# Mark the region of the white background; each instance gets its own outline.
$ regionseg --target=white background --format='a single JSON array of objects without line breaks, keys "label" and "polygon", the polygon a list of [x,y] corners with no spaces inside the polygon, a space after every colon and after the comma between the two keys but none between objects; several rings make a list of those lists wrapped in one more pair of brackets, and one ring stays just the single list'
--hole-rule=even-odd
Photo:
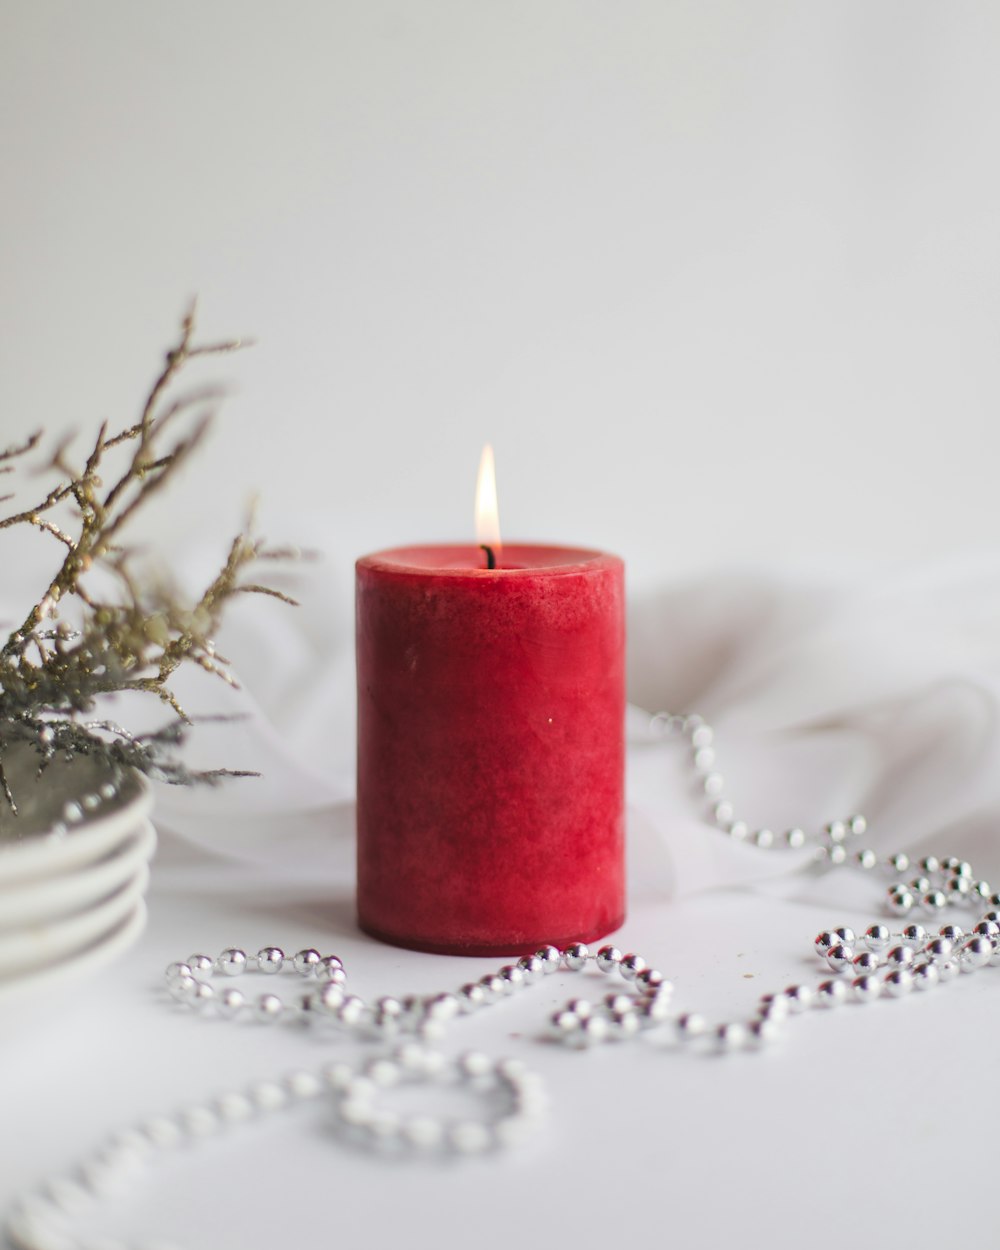
[{"label": "white background", "polygon": [[594,544],[623,554],[635,586],[705,565],[786,561],[811,569],[948,554],[993,543],[1000,255],[997,54],[1000,14],[993,3],[648,2],[367,3],[6,3],[0,16],[0,409],[4,439],[42,423],[53,432],[131,416],[191,295],[198,293],[206,336],[256,335],[254,353],[214,364],[210,375],[238,385],[209,450],[172,498],[169,544],[198,533],[225,539],[251,490],[261,492],[269,532],[296,540],[304,527],[343,564],[380,545],[467,536],[478,451],[487,438],[497,447],[503,521],[509,536]]},{"label": "white background", "polygon": [[[594,544],[625,556],[634,592],[669,586],[676,616],[641,615],[632,652],[660,659],[665,693],[685,692],[686,662],[709,684],[719,657],[697,646],[706,622],[745,660],[716,690],[719,709],[745,713],[733,768],[757,810],[828,817],[859,797],[882,823],[880,850],[959,827],[993,839],[997,803],[995,490],[998,437],[1000,9],[990,2],[537,3],[8,3],[0,14],[0,438],[131,419],[193,293],[206,337],[257,336],[253,352],[215,362],[200,376],[234,383],[209,445],[139,530],[183,574],[208,567],[258,490],[267,534],[322,549],[303,629],[319,655],[325,629],[339,650],[338,709],[315,722],[348,724],[351,563],[358,554],[398,542],[472,537],[472,487],[481,443],[496,445],[502,519],[509,537]],[[998,1014],[987,975],[921,1000],[804,1019],[782,1052],[718,1062],[638,1050],[565,1057],[532,1041],[540,1021],[570,980],[453,1039],[522,1055],[547,1073],[556,1103],[552,1126],[529,1153],[469,1171],[387,1168],[331,1143],[325,1119],[206,1149],[121,1205],[102,1227],[175,1236],[193,1250],[327,1244],[339,1234],[371,1244],[542,1245],[567,1236],[584,1248],[676,1237],[688,1245],[933,1245],[992,1226],[957,1212],[948,1190],[957,1163],[962,1195],[990,1193],[995,1155],[988,1101]],[[2,1039],[3,1201],[119,1124],[316,1057],[280,1033],[228,1034],[168,1013],[150,991],[158,966],[199,946],[318,943],[341,951],[365,992],[443,989],[490,966],[389,951],[359,938],[351,920],[350,808],[301,828],[261,802],[252,846],[239,843],[257,792],[240,791],[240,819],[201,827],[199,848],[167,836],[154,873],[149,934],[110,977]],[[715,848],[684,788],[679,758],[631,751],[630,800],[645,800],[646,826],[633,820],[633,910],[623,940],[675,975],[686,1005],[739,1014],[759,993],[811,973],[808,938],[821,924],[874,919],[875,895],[806,880],[770,892],[733,885],[745,867],[704,868]],[[840,713],[854,699],[863,751],[806,762],[753,739],[753,729]],[[920,721],[910,741],[879,703],[961,671],[987,729],[962,708]],[[274,713],[294,646],[266,605],[256,605],[257,698]],[[34,534],[3,548],[5,586],[37,577],[52,549]],[[769,606],[756,578],[775,571],[806,600],[777,604],[778,632],[755,647],[753,623]],[[325,744],[286,700],[284,730],[314,771]],[[825,577],[865,580],[863,597],[807,597]],[[349,777],[350,739],[332,743],[333,789]],[[904,594],[878,588],[915,567]],[[714,874],[732,888],[692,897]],[[684,599],[686,577],[709,595]],[[805,643],[785,643],[805,619]]]}]

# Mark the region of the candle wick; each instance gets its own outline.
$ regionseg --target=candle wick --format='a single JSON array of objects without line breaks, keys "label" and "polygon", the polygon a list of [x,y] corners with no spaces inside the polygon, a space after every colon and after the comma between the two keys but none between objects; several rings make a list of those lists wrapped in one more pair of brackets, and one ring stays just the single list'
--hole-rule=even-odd
[{"label": "candle wick", "polygon": [[480,549],[485,552],[487,561],[487,569],[492,570],[496,569],[496,559],[493,549],[488,545],[484,544],[480,544]]}]

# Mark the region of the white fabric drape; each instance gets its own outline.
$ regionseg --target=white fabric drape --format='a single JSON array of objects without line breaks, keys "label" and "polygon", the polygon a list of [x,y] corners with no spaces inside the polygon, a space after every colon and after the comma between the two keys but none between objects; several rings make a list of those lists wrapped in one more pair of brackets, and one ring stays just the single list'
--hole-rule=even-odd
[{"label": "white fabric drape", "polygon": [[[1000,884],[1000,840],[995,833],[1000,800],[1000,563],[982,561],[905,571],[861,582],[772,572],[716,573],[634,598],[629,611],[628,798],[633,890],[673,896],[792,874],[783,890],[807,889],[809,853],[765,852],[730,842],[710,826],[683,744],[650,733],[649,715],[659,709],[699,711],[712,723],[727,795],[751,826],[766,825],[779,834],[793,824],[815,833],[825,821],[861,810],[871,826],[862,843],[882,852],[929,847],[966,858]],[[353,646],[347,570],[331,571],[322,560],[296,570],[293,589],[304,605],[295,611],[269,602],[242,603],[228,621],[220,642],[243,686],[238,693],[211,686],[200,674],[183,676],[179,691],[190,710],[240,715],[239,722],[197,726],[189,748],[195,763],[258,768],[264,776],[207,791],[162,788],[157,805],[161,822],[220,852],[254,857],[283,854],[296,827],[323,827],[349,838],[352,822],[354,738]]]}]

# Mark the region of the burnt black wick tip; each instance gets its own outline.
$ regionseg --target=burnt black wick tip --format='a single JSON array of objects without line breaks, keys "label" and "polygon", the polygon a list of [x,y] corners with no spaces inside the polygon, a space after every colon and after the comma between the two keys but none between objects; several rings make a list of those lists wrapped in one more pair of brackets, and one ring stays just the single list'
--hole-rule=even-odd
[{"label": "burnt black wick tip", "polygon": [[496,569],[496,560],[494,550],[488,545],[484,544],[480,544],[480,549],[486,553],[487,569],[492,570]]}]

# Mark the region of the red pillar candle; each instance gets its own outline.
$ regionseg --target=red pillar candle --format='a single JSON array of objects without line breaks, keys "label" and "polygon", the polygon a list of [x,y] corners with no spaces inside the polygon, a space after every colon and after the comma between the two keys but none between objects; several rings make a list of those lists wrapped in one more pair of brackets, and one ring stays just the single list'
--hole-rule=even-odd
[{"label": "red pillar candle", "polygon": [[547,943],[595,940],[620,925],[624,917],[623,768],[624,664],[623,565],[619,558],[591,550],[505,544],[500,568],[487,569],[482,551],[470,545],[400,548],[365,557],[357,563],[358,784],[358,909],[361,928],[379,939],[420,950],[477,955],[520,954]]}]

